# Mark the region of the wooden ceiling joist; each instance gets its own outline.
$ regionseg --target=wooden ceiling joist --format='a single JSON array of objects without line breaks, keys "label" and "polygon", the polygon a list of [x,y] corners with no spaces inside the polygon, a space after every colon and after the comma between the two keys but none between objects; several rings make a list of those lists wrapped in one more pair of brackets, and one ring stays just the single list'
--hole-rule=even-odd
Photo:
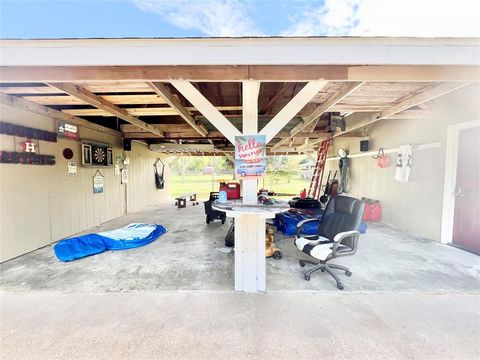
[{"label": "wooden ceiling joist", "polygon": [[261,131],[259,135],[266,135],[266,139],[267,143],[274,138],[277,133],[317,94],[320,90],[328,84],[328,81],[324,80],[318,80],[314,81],[311,81],[304,86],[275,116]]},{"label": "wooden ceiling joist", "polygon": [[69,114],[41,105],[32,102],[16,96],[0,93],[0,100],[2,104],[7,105],[41,115],[51,118],[67,122],[70,124],[82,127],[119,137],[122,136],[120,132],[88,121]]},{"label": "wooden ceiling joist", "polygon": [[[345,131],[336,133],[330,137],[332,138],[344,135],[353,131],[361,129],[376,122],[381,120],[394,118],[395,115],[400,113],[413,107],[444,95],[471,84],[471,82],[465,82],[461,83],[442,83],[432,86],[424,91],[410,95],[389,108],[384,110],[381,112],[370,115],[354,124],[350,125],[348,123]],[[312,144],[317,144],[321,141],[317,140],[310,143]]]},{"label": "wooden ceiling joist", "polygon": [[303,121],[295,126],[290,132],[292,137],[299,133],[310,125],[323,114],[327,112],[336,104],[344,99],[351,94],[356,90],[363,85],[363,82],[353,82],[347,84],[339,91],[333,95],[324,103],[320,105],[311,113],[304,117]]},{"label": "wooden ceiling joist", "polygon": [[240,136],[241,134],[239,130],[232,125],[230,121],[229,121],[188,81],[182,80],[171,80],[170,82],[200,113],[207,118],[210,123],[218,130],[234,145],[235,140],[235,136]]},{"label": "wooden ceiling joist", "polygon": [[[317,124],[311,125],[322,116],[321,115],[328,111],[336,104],[344,99],[353,92],[361,86],[364,82],[351,82],[353,83],[348,83],[340,90],[334,94],[324,103],[315,108],[310,114],[304,116],[303,121],[296,125],[290,132],[290,136],[292,138],[308,127],[309,127],[313,127],[310,131],[311,133]],[[284,145],[289,144],[289,139],[282,139],[273,145],[271,149],[277,149]]]},{"label": "wooden ceiling joist", "polygon": [[[134,116],[167,116],[180,115],[178,111],[172,108],[168,107],[136,107],[134,108],[124,108],[127,112]],[[112,116],[109,112],[98,109],[65,109],[61,111],[74,115],[79,116]],[[243,108],[240,106],[218,106],[216,110],[223,111],[238,111]],[[197,109],[193,107],[184,107],[189,112],[197,111]]]},{"label": "wooden ceiling joist", "polygon": [[[99,97],[113,104],[120,105],[136,104],[140,105],[151,104],[167,104],[167,102],[161,97],[155,94],[138,94],[134,95],[96,95]],[[34,96],[28,95],[30,96],[24,96],[25,99],[42,105],[84,105],[89,103],[77,97],[62,95]],[[2,91],[1,87],[0,91]]]},{"label": "wooden ceiling joist", "polygon": [[140,128],[153,133],[159,136],[163,136],[163,133],[156,128],[146,123],[131,115],[125,110],[85,89],[74,84],[68,83],[54,83],[56,84],[48,84],[70,95],[80,99],[91,105],[111,113],[111,114]]},{"label": "wooden ceiling joist", "polygon": [[208,131],[203,124],[197,124],[195,120],[188,110],[175,98],[171,92],[166,86],[165,84],[157,82],[150,82],[146,84],[154,91],[164,99],[171,108],[175,109],[182,118],[196,131],[201,135],[205,137],[208,133]]}]

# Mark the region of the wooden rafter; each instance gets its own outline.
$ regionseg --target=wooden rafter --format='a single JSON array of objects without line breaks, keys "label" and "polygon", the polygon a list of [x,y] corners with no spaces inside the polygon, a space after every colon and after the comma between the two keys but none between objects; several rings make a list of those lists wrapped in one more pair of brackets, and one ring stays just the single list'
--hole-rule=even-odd
[{"label": "wooden rafter", "polygon": [[[180,115],[178,111],[173,108],[169,107],[133,107],[131,108],[124,108],[127,112],[134,116],[165,116]],[[74,115],[79,116],[112,116],[110,113],[101,109],[65,109],[61,111]],[[241,111],[243,107],[239,106],[218,106],[216,110],[223,111]],[[193,107],[183,107],[189,112],[197,111],[197,109]]]},{"label": "wooden rafter", "polygon": [[176,99],[168,88],[163,83],[155,82],[147,82],[148,86],[159,95],[165,99],[169,106],[176,110],[181,117],[196,131],[201,135],[205,137],[208,133],[208,131],[203,124],[201,125],[197,124],[195,120],[188,110]]},{"label": "wooden rafter", "polygon": [[91,105],[111,113],[112,115],[122,119],[140,128],[153,133],[159,136],[163,136],[163,133],[156,128],[140,120],[123,109],[108,101],[81,87],[70,83],[55,83],[49,85],[62,91],[70,95],[81,99]]},{"label": "wooden rafter", "polygon": [[325,80],[315,80],[308,83],[294,96],[260,132],[261,135],[266,135],[267,144],[294,116],[329,82]]},{"label": "wooden rafter", "polygon": [[192,105],[196,107],[199,112],[221,132],[233,145],[235,136],[241,135],[240,131],[230,122],[188,81],[182,80],[171,80],[170,82]]},{"label": "wooden rafter", "polygon": [[292,83],[283,83],[281,87],[277,93],[265,104],[259,112],[260,114],[264,115],[268,115],[271,111],[277,101],[286,93],[288,89],[293,87],[296,84]]},{"label": "wooden rafter", "polygon": [[[384,119],[393,118],[395,115],[413,107],[441,96],[471,84],[471,82],[464,82],[462,83],[443,83],[432,86],[428,89],[419,93],[411,95],[405,98],[389,108],[386,109],[381,112],[370,115],[354,124],[347,127],[345,131],[332,135],[331,138],[340,136],[367,126]],[[311,144],[318,144],[321,140],[311,141]]]},{"label": "wooden rafter", "polygon": [[55,119],[67,122],[71,124],[79,126],[111,135],[119,137],[122,134],[118,131],[102,126],[63,112],[41,105],[29,101],[16,96],[0,93],[0,100],[2,104],[7,105],[41,115]]},{"label": "wooden rafter", "polygon": [[344,99],[356,90],[363,85],[363,82],[353,82],[347,84],[340,90],[330,97],[327,101],[320,105],[312,112],[308,115],[303,118],[303,121],[296,125],[290,132],[292,137],[309,126],[317,119],[321,117],[324,113],[328,111],[336,104]]}]

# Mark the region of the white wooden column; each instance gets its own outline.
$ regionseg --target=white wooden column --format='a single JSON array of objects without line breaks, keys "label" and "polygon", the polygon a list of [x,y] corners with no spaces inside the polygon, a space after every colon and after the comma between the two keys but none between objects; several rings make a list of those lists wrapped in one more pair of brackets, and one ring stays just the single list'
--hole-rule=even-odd
[{"label": "white wooden column", "polygon": [[[251,80],[243,81],[242,102],[243,126],[242,131],[243,135],[254,135],[258,134],[258,99],[260,84],[260,82]],[[256,204],[257,200],[257,189],[258,179],[242,179],[243,197],[243,204]]]},{"label": "white wooden column", "polygon": [[[235,291],[252,292],[265,291],[266,287],[265,274],[265,214],[245,213],[240,213],[235,216]],[[254,135],[258,134],[258,98],[260,83],[256,81],[243,81],[242,103],[243,123],[242,135]],[[243,204],[256,204],[257,200],[257,179],[243,179],[242,184]]]}]

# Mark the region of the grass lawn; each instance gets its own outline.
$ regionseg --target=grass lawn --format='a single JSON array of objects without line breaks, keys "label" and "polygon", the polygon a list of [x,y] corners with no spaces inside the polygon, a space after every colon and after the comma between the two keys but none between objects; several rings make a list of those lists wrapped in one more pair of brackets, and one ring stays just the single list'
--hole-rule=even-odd
[{"label": "grass lawn", "polygon": [[[182,183],[182,177],[178,175],[171,175],[170,192],[170,196],[173,198],[184,193],[193,192],[197,192],[199,200],[207,200],[211,191],[218,191],[219,187],[219,182],[215,181],[212,188],[212,175],[186,175]],[[270,191],[281,193],[289,193],[296,194],[297,197],[302,189],[309,187],[310,179],[293,178],[288,182],[284,179],[276,181],[267,174],[265,181],[265,187]],[[229,181],[233,181],[231,176],[229,177],[225,175],[215,176],[215,180],[222,179]],[[263,185],[263,180],[260,178],[259,185],[260,189]],[[285,198],[290,198],[293,196],[288,196]]]}]

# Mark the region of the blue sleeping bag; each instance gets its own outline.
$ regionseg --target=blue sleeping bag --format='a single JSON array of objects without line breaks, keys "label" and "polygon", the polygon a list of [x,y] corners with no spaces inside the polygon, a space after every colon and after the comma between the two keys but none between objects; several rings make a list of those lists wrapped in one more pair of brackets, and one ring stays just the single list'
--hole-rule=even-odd
[{"label": "blue sleeping bag", "polygon": [[110,231],[89,234],[59,241],[54,247],[55,256],[62,261],[70,261],[109,250],[121,250],[134,248],[146,245],[152,242],[165,233],[167,229],[161,225],[155,224],[151,224],[133,223],[122,228]]}]

